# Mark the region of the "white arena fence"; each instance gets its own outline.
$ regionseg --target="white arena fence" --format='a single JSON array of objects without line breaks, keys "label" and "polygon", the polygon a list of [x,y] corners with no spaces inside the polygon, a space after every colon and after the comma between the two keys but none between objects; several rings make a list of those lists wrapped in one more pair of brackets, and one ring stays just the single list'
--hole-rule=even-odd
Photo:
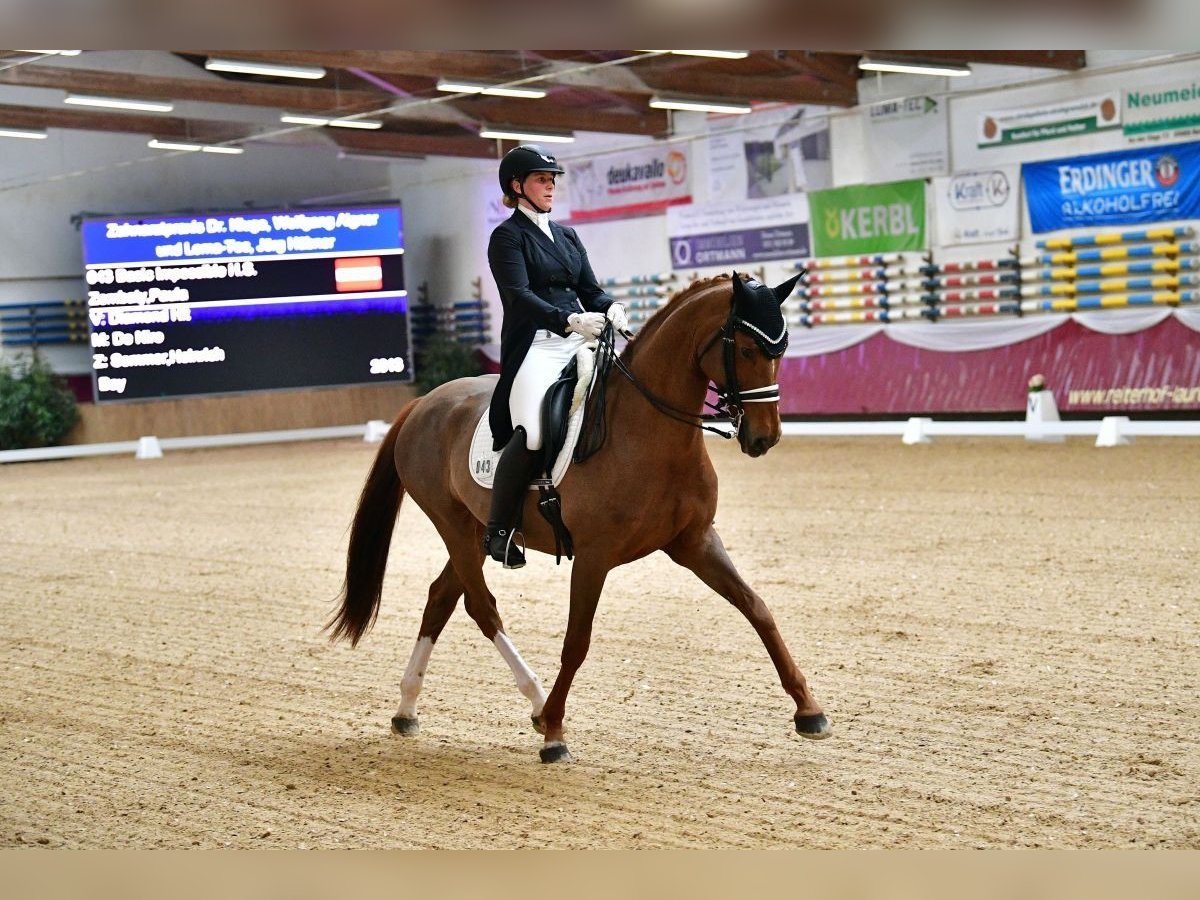
[{"label": "white arena fence", "polygon": [[[783,422],[783,435],[790,437],[898,436],[904,444],[925,444],[937,437],[1022,437],[1030,441],[1057,442],[1069,437],[1096,437],[1096,447],[1109,447],[1128,444],[1136,437],[1200,437],[1200,421],[1154,420],[1132,420],[1124,416],[1111,416],[1096,420],[1037,422],[1014,420],[1002,421],[940,420],[924,417],[884,421]],[[105,455],[131,454],[140,459],[162,458],[164,451],[200,449],[330,439],[360,438],[369,443],[381,442],[391,425],[381,420],[373,420],[361,425],[170,438],[144,436],[135,441],[60,446],[6,451],[0,451],[0,464],[76,458]]]}]

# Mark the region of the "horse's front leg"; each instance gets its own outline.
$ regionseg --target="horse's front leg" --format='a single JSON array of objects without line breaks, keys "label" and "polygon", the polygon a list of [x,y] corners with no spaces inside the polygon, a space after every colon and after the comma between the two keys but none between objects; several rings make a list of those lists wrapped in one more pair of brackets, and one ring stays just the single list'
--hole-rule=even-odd
[{"label": "horse's front leg", "polygon": [[743,580],[730,560],[719,536],[711,526],[697,533],[686,533],[664,549],[675,562],[693,571],[703,582],[729,601],[749,620],[763,642],[776,668],[784,690],[795,700],[797,709],[794,718],[796,731],[806,738],[821,739],[831,735],[830,723],[812,694],[803,675],[792,658],[765,603]]},{"label": "horse's front leg", "polygon": [[576,673],[585,660],[589,647],[594,616],[609,567],[585,556],[577,556],[572,567],[569,617],[563,646],[560,670],[542,711],[545,741],[539,755],[543,763],[567,761],[573,759],[563,739],[563,726],[566,698]]}]

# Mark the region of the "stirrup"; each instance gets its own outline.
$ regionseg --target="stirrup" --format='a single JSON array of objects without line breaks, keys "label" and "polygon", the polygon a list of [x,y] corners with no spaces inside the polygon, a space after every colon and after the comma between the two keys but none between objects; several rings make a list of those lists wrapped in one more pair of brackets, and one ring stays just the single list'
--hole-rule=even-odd
[{"label": "stirrup", "polygon": [[[485,552],[493,559],[501,563],[504,569],[517,569],[523,567],[526,563],[524,553],[525,547],[522,533],[515,529],[498,529],[494,532],[489,529],[485,535],[484,544]],[[515,540],[520,534],[520,541]]]}]

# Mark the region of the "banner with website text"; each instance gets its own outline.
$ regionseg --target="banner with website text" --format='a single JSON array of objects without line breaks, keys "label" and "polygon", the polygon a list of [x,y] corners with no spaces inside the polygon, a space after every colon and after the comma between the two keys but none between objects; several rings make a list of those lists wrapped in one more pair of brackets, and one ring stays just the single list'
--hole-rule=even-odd
[{"label": "banner with website text", "polygon": [[692,192],[690,149],[686,141],[676,144],[659,144],[572,161],[567,165],[571,223],[659,213],[672,205],[690,203]]},{"label": "banner with website text", "polygon": [[1037,233],[1073,228],[1098,227],[1200,218],[1200,141],[1162,146],[1151,146],[1086,156],[1022,164],[1022,174],[1032,230]]}]

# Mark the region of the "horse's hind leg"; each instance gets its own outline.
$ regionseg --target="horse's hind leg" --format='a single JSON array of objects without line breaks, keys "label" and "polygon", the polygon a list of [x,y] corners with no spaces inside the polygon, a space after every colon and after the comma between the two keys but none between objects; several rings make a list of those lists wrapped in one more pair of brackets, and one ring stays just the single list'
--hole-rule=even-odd
[{"label": "horse's hind leg", "polygon": [[775,666],[784,690],[795,700],[797,707],[794,719],[797,732],[806,738],[821,739],[831,735],[830,724],[808,686],[805,678],[793,660],[766,604],[743,580],[729,558],[718,534],[710,527],[701,533],[686,533],[664,549],[675,562],[690,569],[706,584],[724,597],[745,616],[758,634]]},{"label": "horse's hind leg", "polygon": [[399,734],[415,734],[418,730],[417,703],[433,646],[453,612],[458,600],[464,594],[464,588],[451,561],[447,562],[440,575],[432,582],[417,641],[401,682],[401,700],[399,708],[391,720],[393,730]]},{"label": "horse's hind leg", "polygon": [[546,700],[546,694],[538,677],[525,662],[505,632],[494,595],[489,590],[483,575],[484,554],[480,531],[474,518],[465,509],[453,524],[434,521],[451,554],[451,561],[461,577],[465,595],[466,610],[488,640],[492,642],[511,670],[518,690],[531,702],[531,719],[536,731],[543,734],[542,713]]}]

